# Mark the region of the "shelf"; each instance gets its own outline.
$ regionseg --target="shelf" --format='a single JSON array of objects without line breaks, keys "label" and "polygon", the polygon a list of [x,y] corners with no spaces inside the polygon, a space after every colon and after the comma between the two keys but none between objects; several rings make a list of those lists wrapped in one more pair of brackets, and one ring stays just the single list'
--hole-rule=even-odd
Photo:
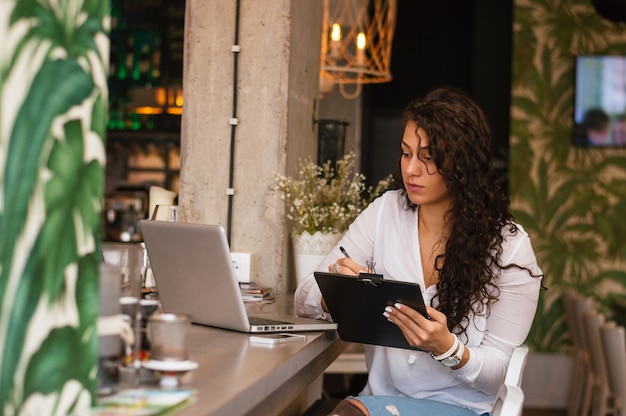
[{"label": "shelf", "polygon": [[134,167],[129,167],[128,166],[127,171],[140,172],[151,172],[162,173],[177,174],[181,173],[179,169],[168,169],[164,168]]},{"label": "shelf", "polygon": [[[106,136],[107,158],[107,190],[113,190],[120,184],[137,183],[145,178],[149,181],[156,177],[161,186],[171,189],[176,188],[180,170],[180,145],[181,115],[164,112],[159,114],[148,114],[139,108],[144,107],[172,107],[166,92],[164,101],[144,103],[142,91],[157,88],[168,90],[176,88],[176,95],[182,87],[185,0],[111,0],[110,63],[108,80],[109,92],[109,121]],[[149,98],[159,98],[154,91]],[[162,159],[154,163],[153,157]],[[177,107],[183,106],[175,103]]]},{"label": "shelf", "polygon": [[170,144],[179,147],[180,145],[180,132],[156,131],[137,131],[127,130],[123,131],[115,130],[107,130],[107,142],[111,143],[144,144]]}]

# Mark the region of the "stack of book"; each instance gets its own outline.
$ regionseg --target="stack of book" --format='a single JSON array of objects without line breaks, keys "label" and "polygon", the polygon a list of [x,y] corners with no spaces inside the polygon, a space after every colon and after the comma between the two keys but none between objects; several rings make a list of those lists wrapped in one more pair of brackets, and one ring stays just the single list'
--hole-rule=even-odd
[{"label": "stack of book", "polygon": [[244,302],[251,302],[268,300],[272,299],[272,291],[270,287],[259,287],[256,283],[252,282],[240,282],[239,284],[242,296]]}]

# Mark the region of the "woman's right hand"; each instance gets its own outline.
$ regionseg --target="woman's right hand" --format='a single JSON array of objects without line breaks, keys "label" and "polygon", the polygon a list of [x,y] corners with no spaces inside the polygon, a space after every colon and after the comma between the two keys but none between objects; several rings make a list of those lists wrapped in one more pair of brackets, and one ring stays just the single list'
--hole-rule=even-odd
[{"label": "woman's right hand", "polygon": [[330,273],[358,276],[360,272],[364,272],[366,269],[355,262],[350,258],[346,257],[342,257],[337,259],[335,263],[331,263],[328,267]]}]

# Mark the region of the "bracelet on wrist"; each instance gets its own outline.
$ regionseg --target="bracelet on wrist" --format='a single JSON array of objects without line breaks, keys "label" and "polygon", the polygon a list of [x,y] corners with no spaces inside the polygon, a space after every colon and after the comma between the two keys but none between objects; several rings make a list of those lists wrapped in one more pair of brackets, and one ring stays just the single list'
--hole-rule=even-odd
[{"label": "bracelet on wrist", "polygon": [[460,342],[458,338],[455,334],[452,334],[454,338],[454,341],[452,345],[449,350],[448,350],[442,354],[438,355],[431,353],[431,357],[436,360],[439,361],[443,360],[453,355],[457,350],[459,346]]}]

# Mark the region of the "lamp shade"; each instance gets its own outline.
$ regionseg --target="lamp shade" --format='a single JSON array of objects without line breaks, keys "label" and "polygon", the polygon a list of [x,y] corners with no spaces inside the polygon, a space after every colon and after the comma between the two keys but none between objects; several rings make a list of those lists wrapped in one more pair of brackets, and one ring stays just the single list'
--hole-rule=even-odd
[{"label": "lamp shade", "polygon": [[[396,0],[324,0],[322,42],[320,68],[320,90],[325,93],[336,84],[340,86],[342,94],[347,98],[354,98],[359,94],[361,84],[388,82],[392,79],[390,71],[391,49],[396,24]],[[346,84],[356,84],[356,92],[349,95],[342,87]]]}]

